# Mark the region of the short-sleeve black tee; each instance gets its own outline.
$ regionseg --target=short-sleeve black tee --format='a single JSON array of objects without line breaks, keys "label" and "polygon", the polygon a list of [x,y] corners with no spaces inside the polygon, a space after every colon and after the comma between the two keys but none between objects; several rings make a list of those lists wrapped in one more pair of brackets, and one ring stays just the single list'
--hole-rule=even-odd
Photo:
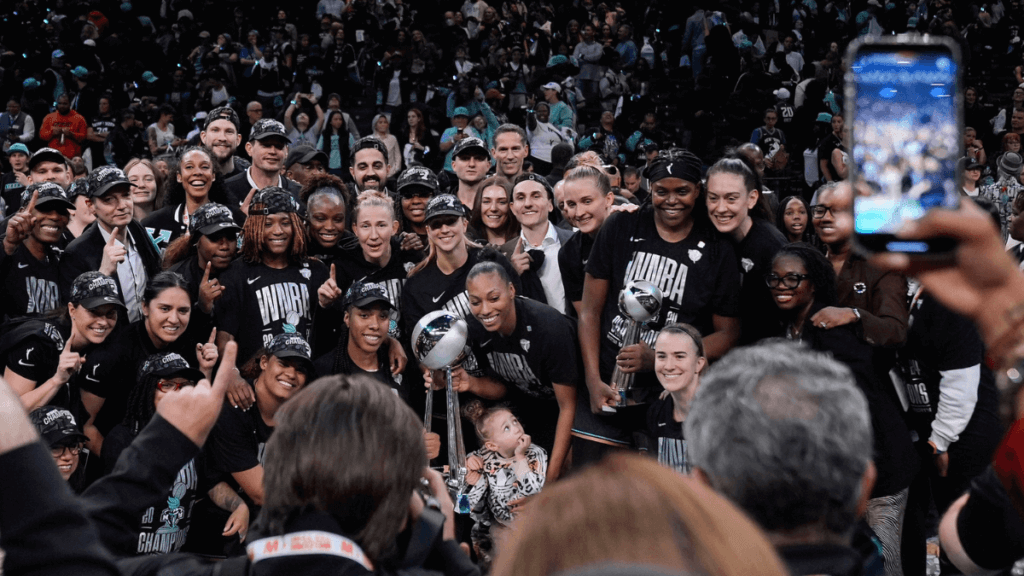
[{"label": "short-sleeve black tee", "polygon": [[550,306],[525,298],[515,298],[515,305],[517,320],[516,327],[510,335],[506,337],[497,332],[488,332],[472,314],[467,319],[469,330],[469,341],[478,365],[478,374],[486,374],[507,385],[514,386],[526,395],[536,399],[554,399],[553,383],[575,385],[578,378],[575,323]]},{"label": "short-sleeve black tee", "polygon": [[693,325],[705,335],[713,332],[712,316],[735,317],[739,315],[740,269],[732,244],[722,237],[707,223],[696,223],[687,237],[679,242],[668,242],[661,238],[655,225],[653,209],[649,208],[632,213],[617,213],[610,216],[598,233],[587,263],[586,272],[595,278],[607,280],[609,285],[601,321],[600,371],[603,379],[611,378],[615,358],[622,346],[628,320],[618,310],[618,296],[625,284],[633,280],[647,280],[659,287],[663,295],[661,311],[654,320],[643,325],[639,337],[652,347],[661,328],[668,323],[683,322]]},{"label": "short-sleeve black tee", "polygon": [[313,259],[299,264],[293,264],[283,269],[272,268],[263,264],[248,263],[237,259],[219,278],[226,289],[214,307],[214,321],[218,330],[232,335],[238,344],[238,357],[242,363],[269,343],[276,334],[295,331],[309,342],[311,338],[313,321],[318,305],[317,291],[330,275],[322,263]]},{"label": "short-sleeve black tee", "polygon": [[674,400],[668,396],[650,403],[647,413],[647,432],[655,442],[659,462],[680,472],[689,473],[692,467],[689,458],[686,441],[683,432],[683,424],[674,420]]},{"label": "short-sleeve black tee", "polygon": [[391,258],[385,266],[381,267],[366,260],[361,247],[357,244],[345,251],[344,256],[335,260],[338,287],[345,292],[355,281],[380,283],[384,284],[390,301],[394,307],[391,314],[389,333],[392,337],[401,340],[403,334],[400,318],[401,297],[408,273],[419,260],[418,254],[401,251],[398,239],[393,237],[391,241]]},{"label": "short-sleeve black tee", "polygon": [[219,418],[210,435],[206,450],[208,465],[216,472],[228,475],[233,473],[246,471],[263,464],[265,446],[274,429],[264,421],[256,404],[246,411],[236,408],[225,402]]},{"label": "short-sleeve black tee", "polygon": [[972,481],[968,499],[957,518],[957,531],[965,552],[975,564],[987,570],[1001,570],[1011,567],[1015,561],[1024,556],[1024,522],[1010,499],[1003,484],[990,466]]},{"label": "short-sleeve black tee", "polygon": [[776,227],[759,218],[754,218],[752,227],[742,241],[736,245],[736,252],[739,259],[742,285],[740,293],[740,309],[742,325],[741,344],[750,344],[762,339],[777,335],[780,322],[778,309],[773,300],[770,290],[764,280],[764,276],[771,271],[772,260],[782,246],[786,245],[786,239]]},{"label": "short-sleeve black tee", "polygon": [[[35,382],[37,387],[54,375],[59,362],[59,358],[71,333],[70,325],[59,322],[41,319],[30,319],[5,325],[7,332],[0,337],[0,357],[4,370],[8,369],[25,379]],[[81,387],[82,373],[81,371],[59,388],[48,404],[68,409],[75,417],[80,427],[84,426],[88,416],[81,401]]]},{"label": "short-sleeve black tee", "polygon": [[578,230],[561,246],[558,255],[559,268],[565,291],[566,299],[570,304],[567,308],[571,316],[575,316],[575,309],[570,303],[582,301],[586,266],[595,238]]},{"label": "short-sleeve black tee", "polygon": [[0,318],[10,319],[24,317],[38,317],[48,312],[58,309],[62,304],[59,288],[59,269],[58,256],[49,249],[43,259],[37,259],[24,244],[20,244],[11,256],[2,259],[0,266],[0,289],[2,293],[0,300]]},{"label": "short-sleeve black tee", "polygon": [[450,274],[446,274],[439,269],[436,262],[432,262],[407,280],[402,291],[401,304],[402,334],[411,335],[416,323],[427,313],[438,310],[445,310],[462,319],[471,316],[466,289],[466,279],[471,268],[479,261],[481,249],[469,248],[468,259],[464,265]]}]

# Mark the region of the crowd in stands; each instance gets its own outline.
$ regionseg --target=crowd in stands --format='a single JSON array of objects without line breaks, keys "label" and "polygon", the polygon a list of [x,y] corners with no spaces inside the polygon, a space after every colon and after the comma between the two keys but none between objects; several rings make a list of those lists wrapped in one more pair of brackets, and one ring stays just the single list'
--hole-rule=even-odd
[{"label": "crowd in stands", "polygon": [[[1024,54],[1021,1],[875,0],[671,1],[325,0],[280,4],[190,0],[11,0],[0,4],[0,478],[0,574],[656,574],[915,576],[1003,571],[1024,555],[1020,409],[1024,227]],[[940,265],[863,254],[856,247],[844,78],[850,41],[907,32],[950,37],[963,53],[963,153],[956,166],[962,208],[930,214],[906,234],[953,236],[961,242],[957,258]],[[438,311],[464,324],[467,344],[451,371],[429,369],[415,337]],[[625,299],[640,292],[659,301],[654,317],[636,322]],[[882,121],[869,133],[880,150],[889,146]]]}]

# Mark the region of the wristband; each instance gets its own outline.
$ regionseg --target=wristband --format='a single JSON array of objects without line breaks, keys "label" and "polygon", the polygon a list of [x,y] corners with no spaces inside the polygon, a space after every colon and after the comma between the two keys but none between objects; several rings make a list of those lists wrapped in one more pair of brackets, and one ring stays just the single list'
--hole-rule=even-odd
[{"label": "wristband", "polygon": [[856,317],[856,322],[860,322],[862,319],[861,315],[859,311],[855,306],[852,310],[854,314]]}]

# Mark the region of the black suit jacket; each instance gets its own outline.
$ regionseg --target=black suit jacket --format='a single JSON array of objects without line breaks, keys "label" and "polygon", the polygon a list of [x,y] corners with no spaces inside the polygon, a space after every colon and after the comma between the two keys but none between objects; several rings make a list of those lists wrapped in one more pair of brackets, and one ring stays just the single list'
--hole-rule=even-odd
[{"label": "black suit jacket", "polygon": [[[231,177],[224,181],[225,190],[230,206],[239,207],[252,188],[248,180],[247,172],[243,171]],[[300,193],[302,188],[298,183],[286,178],[282,177],[284,188],[290,192],[294,198],[302,204]]]},{"label": "black suit jacket", "polygon": [[[61,259],[60,266],[60,282],[61,296],[66,303],[70,298],[71,287],[76,277],[85,272],[99,270],[105,244],[98,222],[94,222],[76,239],[69,244]],[[151,237],[137,220],[132,220],[128,225],[128,229],[142,260],[148,280],[161,271],[160,254]],[[118,290],[122,299],[124,298],[116,270],[112,276],[118,283]]]}]

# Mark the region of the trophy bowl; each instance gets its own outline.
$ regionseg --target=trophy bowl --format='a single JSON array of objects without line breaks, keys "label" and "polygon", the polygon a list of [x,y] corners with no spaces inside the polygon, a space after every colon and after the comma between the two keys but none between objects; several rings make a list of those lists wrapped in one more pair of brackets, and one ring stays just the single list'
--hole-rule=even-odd
[{"label": "trophy bowl", "polygon": [[657,286],[647,280],[634,280],[626,284],[620,293],[618,305],[621,313],[634,321],[642,323],[652,320],[658,315],[662,301],[662,292]]},{"label": "trophy bowl", "polygon": [[412,334],[412,340],[413,350],[420,362],[432,370],[437,370],[457,364],[463,354],[468,335],[468,324],[463,320],[448,312],[439,310],[424,315],[417,323]]}]

